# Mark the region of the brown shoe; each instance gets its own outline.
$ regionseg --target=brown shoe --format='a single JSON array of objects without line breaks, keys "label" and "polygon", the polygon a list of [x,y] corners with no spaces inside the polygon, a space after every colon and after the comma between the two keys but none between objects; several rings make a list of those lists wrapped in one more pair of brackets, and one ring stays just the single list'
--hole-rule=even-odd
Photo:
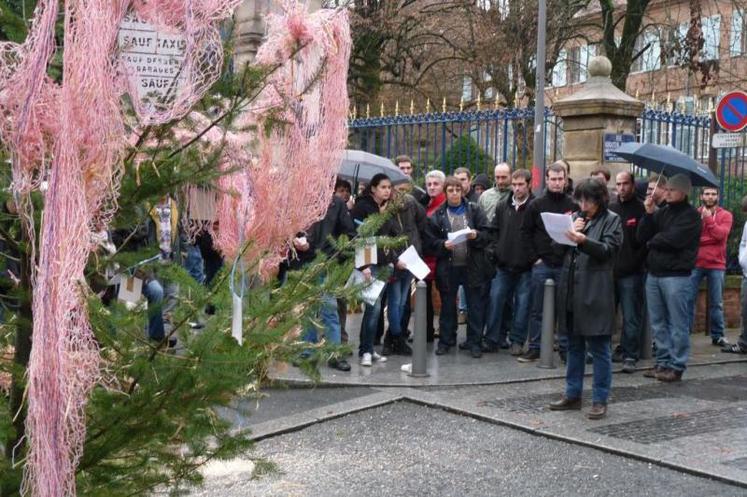
[{"label": "brown shoe", "polygon": [[663,368],[658,365],[655,365],[654,368],[647,370],[643,373],[643,376],[647,378],[656,378],[659,373],[663,372],[666,368]]},{"label": "brown shoe", "polygon": [[670,369],[668,369],[656,375],[656,379],[659,381],[668,383],[677,382],[681,382],[683,372]]},{"label": "brown shoe", "polygon": [[550,403],[548,407],[550,410],[557,411],[576,410],[580,410],[582,405],[582,399],[580,398],[570,399],[564,396],[560,400]]},{"label": "brown shoe", "polygon": [[607,405],[599,403],[594,403],[591,408],[586,414],[587,419],[596,420],[601,419],[605,417],[607,412]]}]

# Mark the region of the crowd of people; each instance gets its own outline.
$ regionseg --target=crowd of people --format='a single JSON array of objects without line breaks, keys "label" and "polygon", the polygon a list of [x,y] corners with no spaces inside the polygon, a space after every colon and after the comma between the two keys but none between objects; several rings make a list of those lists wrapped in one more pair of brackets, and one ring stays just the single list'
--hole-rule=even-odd
[{"label": "crowd of people", "polygon": [[[556,283],[556,348],[567,369],[567,387],[563,398],[549,407],[555,410],[580,409],[585,363],[593,364],[593,407],[586,415],[593,419],[605,416],[611,383],[612,362],[622,363],[622,372],[634,373],[644,345],[644,327],[650,323],[656,366],[643,375],[664,382],[680,381],[687,367],[698,292],[702,279],[707,279],[711,343],[725,353],[747,354],[747,326],[735,344],[726,341],[723,305],[727,238],[732,228],[733,214],[719,206],[719,189],[712,187],[701,188],[699,208],[691,201],[692,185],[689,175],[655,175],[637,180],[630,171],[619,172],[613,180],[608,169],[599,168],[573,186],[564,160],[546,166],[545,191],[532,193],[532,172],[502,163],[495,166],[492,188],[486,178],[473,178],[468,168],[457,168],[450,177],[438,169],[426,172],[424,190],[412,183],[413,164],[409,157],[401,156],[394,161],[411,182],[394,186],[386,174],[376,174],[356,197],[351,184],[339,178],[330,208],[335,214],[324,234],[355,234],[355,227],[374,214],[389,213],[375,235],[408,239],[401,249],[378,249],[376,263],[358,267],[368,279],[387,274],[386,286],[375,303],[365,303],[358,352],[361,367],[385,361],[389,354],[411,355],[408,340],[413,277],[398,255],[412,244],[431,270],[427,278],[427,341],[436,342],[435,355],[447,355],[457,348],[476,358],[505,349],[520,362],[527,363],[539,360],[545,283],[549,278]],[[344,341],[345,303],[330,299],[323,326],[328,339]],[[566,234],[569,244],[555,242],[548,233],[542,219],[543,212],[572,215],[572,228]],[[740,244],[739,259],[747,282],[747,231]],[[457,333],[462,308],[466,315],[466,338],[458,344]],[[434,292],[441,298],[437,330],[434,326]],[[333,360],[329,366],[345,371],[351,370],[346,360]],[[616,332],[619,314],[622,322],[619,343],[613,348],[612,339]],[[451,234],[467,230],[463,241],[452,240]],[[743,314],[747,313],[747,287],[743,289]],[[381,351],[375,348],[383,334]]]}]

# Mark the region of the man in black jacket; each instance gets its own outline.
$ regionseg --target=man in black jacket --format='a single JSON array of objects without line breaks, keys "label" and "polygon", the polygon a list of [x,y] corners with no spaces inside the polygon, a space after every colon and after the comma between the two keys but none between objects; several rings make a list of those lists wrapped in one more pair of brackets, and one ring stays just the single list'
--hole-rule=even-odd
[{"label": "man in black jacket", "polygon": [[645,246],[639,243],[636,237],[637,226],[645,213],[643,202],[636,197],[634,177],[631,172],[625,171],[616,175],[617,200],[610,204],[610,210],[620,216],[622,222],[624,237],[614,268],[616,300],[620,307],[623,319],[623,326],[620,346],[613,356],[613,362],[623,361],[622,371],[626,373],[634,373],[641,346],[643,316],[641,311],[644,305],[644,269],[646,253]]},{"label": "man in black jacket", "polygon": [[680,381],[687,364],[690,346],[689,337],[689,322],[692,311],[690,275],[695,265],[702,223],[699,212],[687,201],[691,186],[691,179],[682,173],[669,178],[665,188],[666,205],[657,210],[654,198],[649,195],[644,204],[646,212],[637,229],[637,236],[640,243],[645,244],[648,250],[647,260],[648,274],[645,282],[648,313],[656,345],[656,368],[643,375],[665,382]]},{"label": "man in black jacket", "polygon": [[[551,279],[557,282],[562,268],[564,255],[569,246],[553,243],[544,226],[541,216],[543,212],[570,214],[579,208],[568,195],[564,192],[567,180],[566,165],[563,161],[558,161],[547,167],[546,174],[547,189],[544,195],[534,200],[529,206],[524,218],[521,230],[522,243],[529,255],[529,259],[533,265],[531,275],[531,306],[529,326],[529,339],[528,350],[517,359],[521,362],[532,362],[539,359],[545,280]],[[559,342],[561,357],[565,361],[566,341],[562,338]]]},{"label": "man in black jacket", "polygon": [[[440,337],[436,355],[448,354],[450,347],[456,345],[457,335],[457,315],[456,302],[459,285],[464,286],[470,306],[467,327],[467,339],[463,347],[470,350],[472,357],[479,358],[482,354],[481,344],[488,296],[494,269],[488,258],[485,250],[490,242],[490,234],[486,216],[477,205],[463,198],[462,183],[454,177],[447,177],[444,184],[447,200],[428,220],[426,231],[426,253],[436,256],[436,284],[440,294],[442,304],[440,316]],[[470,230],[465,240],[455,242],[449,239],[449,233],[465,230]]]},{"label": "man in black jacket", "polygon": [[[353,222],[345,203],[338,196],[333,196],[329,207],[323,219],[313,224],[307,231],[294,239],[293,243],[298,257],[291,261],[290,268],[297,268],[312,261],[319,250],[329,256],[334,256],[335,249],[330,237],[335,238],[345,234],[351,237],[355,236],[356,232]],[[339,345],[341,341],[341,332],[336,299],[330,294],[324,294],[322,298],[322,304],[318,312],[318,318],[321,323],[326,340],[333,344]],[[311,324],[306,327],[303,339],[310,343],[316,343],[318,339],[316,326]],[[350,371],[351,367],[344,359],[331,359],[328,364],[331,368],[343,371]]]},{"label": "man in black jacket", "polygon": [[499,336],[504,328],[502,321],[510,318],[504,315],[505,304],[513,297],[513,313],[511,326],[508,326],[511,355],[520,356],[527,337],[531,291],[531,275],[532,261],[529,253],[518,235],[532,198],[531,192],[531,173],[525,169],[519,169],[511,175],[512,192],[506,201],[498,204],[492,223],[493,237],[495,241],[491,246],[497,270],[491,289],[490,309],[483,348],[487,352],[497,352],[504,337]]}]

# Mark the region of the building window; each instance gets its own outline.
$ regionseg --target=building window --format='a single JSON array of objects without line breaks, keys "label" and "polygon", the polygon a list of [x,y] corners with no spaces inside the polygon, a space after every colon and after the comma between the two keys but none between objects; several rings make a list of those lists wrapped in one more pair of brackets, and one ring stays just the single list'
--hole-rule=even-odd
[{"label": "building window", "polygon": [[665,28],[663,39],[666,41],[664,47],[662,47],[665,64],[670,67],[681,65],[685,57],[686,41],[690,23],[684,22],[675,27]]},{"label": "building window", "polygon": [[492,9],[497,9],[500,14],[501,19],[505,19],[508,15],[509,11],[509,0],[476,0],[476,3],[479,8],[486,11]]},{"label": "building window", "polygon": [[720,29],[721,15],[716,15],[710,17],[702,18],[701,22],[704,41],[704,45],[702,51],[702,56],[704,60],[716,60],[719,58],[720,36]]},{"label": "building window", "polygon": [[584,45],[580,47],[580,61],[581,65],[580,72],[580,82],[586,82],[588,75],[588,66],[591,59],[597,55],[597,49],[596,45]]},{"label": "building window", "polygon": [[730,56],[737,56],[747,54],[747,36],[745,36],[745,22],[747,21],[747,17],[743,10],[734,9],[732,12],[730,42]]},{"label": "building window", "polygon": [[552,75],[552,81],[551,83],[553,87],[564,87],[567,83],[567,59],[568,55],[567,51],[564,49],[559,52],[557,60],[553,68]]},{"label": "building window", "polygon": [[464,101],[468,101],[472,100],[473,89],[472,80],[470,77],[465,75],[463,79],[462,100]]},{"label": "building window", "polygon": [[661,67],[661,45],[659,32],[655,30],[647,30],[637,37],[635,44],[635,56],[637,56],[631,67],[631,72],[645,72],[657,70]]}]

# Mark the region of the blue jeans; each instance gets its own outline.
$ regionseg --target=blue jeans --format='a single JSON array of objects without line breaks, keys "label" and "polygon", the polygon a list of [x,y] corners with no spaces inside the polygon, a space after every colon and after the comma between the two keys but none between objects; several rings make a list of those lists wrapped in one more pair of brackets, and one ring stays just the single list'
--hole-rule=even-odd
[{"label": "blue jeans", "polygon": [[[322,304],[318,312],[318,317],[321,322],[322,330],[327,341],[332,344],[339,345],[341,342],[341,330],[336,298],[330,294],[326,293],[321,296]],[[312,343],[318,343],[318,332],[316,327],[312,324],[306,328],[303,338],[303,340]]]},{"label": "blue jeans", "polygon": [[468,312],[468,299],[465,288],[464,286],[460,286],[458,293],[458,308],[459,312]]},{"label": "blue jeans", "polygon": [[568,338],[568,348],[566,378],[566,398],[574,399],[582,397],[586,355],[587,349],[593,358],[593,370],[592,403],[607,404],[612,381],[611,336],[591,336],[587,337],[571,334]]},{"label": "blue jeans", "polygon": [[621,338],[621,347],[624,359],[632,359],[637,361],[639,359],[641,347],[644,301],[644,274],[635,274],[629,276],[618,278],[615,283],[616,299],[618,302],[622,313],[623,323]]},{"label": "blue jeans", "polygon": [[[382,300],[387,291],[385,287],[380,294],[374,305],[364,304],[364,311],[361,324],[359,347],[359,357],[366,353],[374,353],[374,340],[377,332],[382,306]],[[375,278],[378,271],[376,267],[372,265],[371,269],[372,277]]]},{"label": "blue jeans", "polygon": [[656,363],[659,367],[682,371],[686,369],[690,348],[689,325],[692,313],[691,300],[692,293],[691,289],[690,278],[686,276],[676,277],[658,277],[648,274],[646,281],[646,296],[649,320],[656,347]]},{"label": "blue jeans", "polygon": [[692,294],[691,299],[692,313],[690,317],[690,325],[688,329],[692,330],[694,322],[697,298],[700,284],[704,277],[707,281],[708,300],[710,321],[710,332],[712,339],[718,339],[724,336],[723,290],[725,274],[725,270],[696,268],[692,272],[690,279],[692,286]]},{"label": "blue jeans", "polygon": [[467,332],[467,342],[470,348],[480,348],[485,320],[490,288],[489,281],[477,287],[472,287],[467,284],[466,268],[450,266],[444,275],[437,279],[437,284],[441,299],[441,312],[439,318],[440,332],[439,345],[455,346],[457,338],[457,299],[458,287],[463,286],[467,301],[471,303],[468,315]]},{"label": "blue jeans", "polygon": [[[540,348],[544,299],[544,288],[546,279],[552,279],[558,284],[562,267],[550,267],[543,263],[533,265],[531,272],[531,306],[529,324],[529,343],[528,348],[534,350],[539,350]],[[567,336],[562,336],[558,338],[560,351],[565,351],[567,348]]]},{"label": "blue jeans", "polygon": [[741,289],[741,306],[742,328],[742,332],[738,340],[738,342],[742,347],[747,348],[747,278],[743,277]]},{"label": "blue jeans", "polygon": [[163,285],[158,279],[150,279],[144,284],[142,292],[148,303],[148,335],[151,339],[161,341],[166,335],[171,333],[171,312],[176,306],[176,298],[178,291],[178,285],[166,281]]},{"label": "blue jeans", "polygon": [[187,245],[186,254],[183,264],[184,269],[200,284],[204,284],[206,280],[204,261],[201,252],[197,246],[193,245]]},{"label": "blue jeans", "polygon": [[520,273],[514,273],[499,268],[491,285],[489,306],[490,306],[485,338],[489,345],[497,345],[501,343],[504,326],[502,321],[512,318],[505,315],[506,304],[510,303],[512,295],[514,297],[513,314],[509,338],[512,343],[524,344],[527,338],[531,295],[531,270]]},{"label": "blue jeans", "polygon": [[395,270],[393,277],[395,281],[390,281],[387,285],[387,303],[389,328],[389,332],[392,338],[402,336],[403,317],[407,301],[410,296],[410,287],[412,279],[412,275],[409,271]]}]

